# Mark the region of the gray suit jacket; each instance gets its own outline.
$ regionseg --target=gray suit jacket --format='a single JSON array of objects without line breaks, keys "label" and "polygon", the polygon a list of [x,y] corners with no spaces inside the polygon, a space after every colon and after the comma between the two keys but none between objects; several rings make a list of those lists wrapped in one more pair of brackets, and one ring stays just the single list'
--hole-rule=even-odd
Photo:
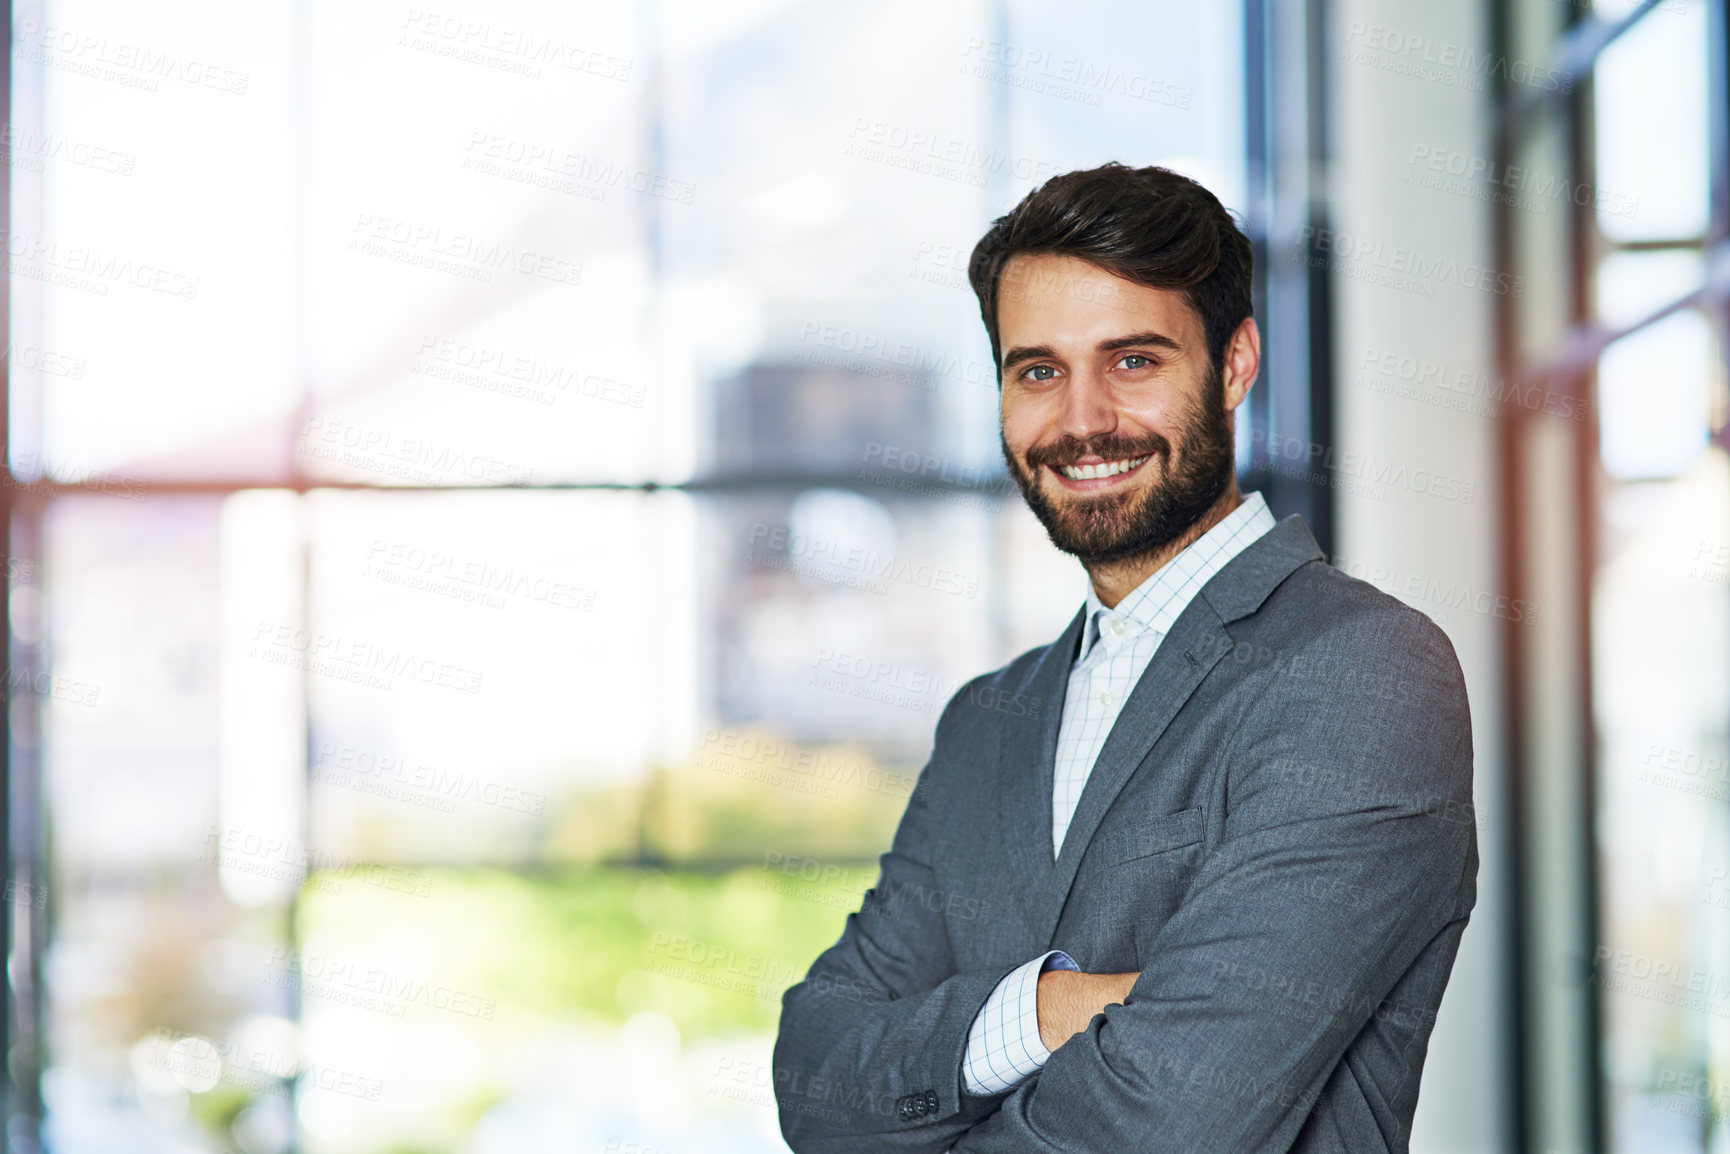
[{"label": "gray suit jacket", "polygon": [[[1429,1034],[1476,893],[1477,847],[1471,796],[1472,752],[1465,686],[1449,641],[1426,616],[1327,565],[1302,519],[1289,517],[1232,560],[1193,599],[1160,645],[1103,746],[1055,862],[1050,851],[1055,750],[1067,679],[1084,625],[1079,613],[1059,639],[963,686],[945,708],[925,767],[873,888],[839,939],[786,994],[772,1066],[783,1134],[796,1152],[1020,1152],[1405,1151]],[[1014,968],[1051,948],[1065,949],[1086,972],[1141,972],[1131,994],[1056,1051],[1041,1072],[1007,1094],[968,1095],[960,1069],[971,1023],[995,984]]]}]

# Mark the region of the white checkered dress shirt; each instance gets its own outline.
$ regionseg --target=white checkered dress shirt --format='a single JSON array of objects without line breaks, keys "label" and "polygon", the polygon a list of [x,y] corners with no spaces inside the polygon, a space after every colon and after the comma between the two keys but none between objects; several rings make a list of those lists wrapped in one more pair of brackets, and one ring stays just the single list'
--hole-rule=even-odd
[{"label": "white checkered dress shirt", "polygon": [[[1175,621],[1204,584],[1239,553],[1276,524],[1260,493],[1251,493],[1240,506],[1124,598],[1113,610],[1103,607],[1089,581],[1086,603],[1087,621],[1067,686],[1054,767],[1052,846],[1055,861],[1094,763],[1126,700]],[[964,1079],[970,1093],[987,1094],[1011,1089],[1042,1068],[1050,1055],[1039,1037],[1037,1017],[1037,978],[1045,969],[1079,969],[1067,954],[1053,950],[1015,969],[996,986],[971,1025],[964,1061]]]}]

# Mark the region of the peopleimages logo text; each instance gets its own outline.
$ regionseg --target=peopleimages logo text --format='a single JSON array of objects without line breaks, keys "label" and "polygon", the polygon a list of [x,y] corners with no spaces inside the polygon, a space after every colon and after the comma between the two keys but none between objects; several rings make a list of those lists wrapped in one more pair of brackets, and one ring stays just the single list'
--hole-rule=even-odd
[{"label": "peopleimages logo text", "polygon": [[1524,290],[1524,277],[1448,256],[1435,256],[1401,245],[1390,245],[1370,237],[1337,232],[1331,229],[1306,226],[1300,232],[1300,242],[1310,251],[1347,262],[1425,281],[1451,283],[1470,290],[1521,298]]}]

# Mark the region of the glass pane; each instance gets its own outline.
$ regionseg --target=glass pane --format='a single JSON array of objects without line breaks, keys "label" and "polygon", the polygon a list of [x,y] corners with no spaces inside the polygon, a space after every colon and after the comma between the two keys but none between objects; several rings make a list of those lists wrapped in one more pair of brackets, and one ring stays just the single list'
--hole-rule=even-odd
[{"label": "glass pane", "polygon": [[[981,39],[970,38],[957,52],[971,80],[996,91],[1007,104],[1013,146],[1064,171],[1115,159],[1127,164],[1160,164],[1190,174],[1216,193],[1229,209],[1244,209],[1244,89],[1241,65],[1242,4],[1137,4],[1114,1],[1089,7],[1112,31],[1102,36],[1099,23],[1074,19],[1065,9],[1033,0],[1008,0],[1005,26]],[[1011,182],[999,212],[1024,191],[1018,182]]]},{"label": "glass pane", "polygon": [[204,1134],[239,1117],[239,1130],[287,1131],[287,1081],[297,1069],[298,1040],[288,993],[264,980],[266,959],[287,949],[285,907],[236,903],[219,879],[219,869],[271,875],[295,887],[307,870],[290,847],[223,819],[221,691],[233,655],[224,637],[220,578],[224,546],[219,502],[207,499],[133,501],[75,497],[54,503],[46,524],[46,567],[54,587],[46,618],[53,674],[45,686],[45,765],[53,862],[53,937],[45,958],[50,1062],[42,1080],[53,1149],[102,1150]]},{"label": "glass pane", "polygon": [[1593,283],[1598,323],[1610,329],[1618,329],[1637,323],[1699,288],[1705,275],[1702,253],[1696,250],[1612,252],[1599,261]]},{"label": "glass pane", "polygon": [[[489,872],[434,871],[426,897],[375,889],[313,894],[303,906],[301,949],[285,966],[303,991],[306,1050],[313,1069],[331,1071],[326,1088],[303,1082],[298,1114],[308,1154],[356,1154],[387,1149],[460,1150],[491,1154],[621,1150],[752,1152],[786,1150],[779,1137],[768,1063],[780,996],[834,938],[876,871],[853,863],[833,877],[802,879],[795,860],[705,874],[605,868],[536,877]],[[379,996],[358,997],[336,974],[377,973]]]},{"label": "glass pane", "polygon": [[1664,319],[1611,345],[1600,358],[1597,384],[1601,458],[1606,471],[1617,480],[1673,476],[1685,470],[1706,447],[1708,437],[1709,385],[1713,367],[1713,340],[1704,315],[1689,310]]},{"label": "glass pane", "polygon": [[304,634],[273,632],[260,640],[308,666],[315,845],[344,860],[534,860],[541,857],[570,795],[641,776],[646,767],[689,743],[694,726],[693,541],[688,500],[676,494],[544,493],[403,495],[320,492],[311,495],[311,617]]},{"label": "glass pane", "polygon": [[489,7],[484,17],[376,2],[307,4],[304,66],[313,81],[306,115],[309,362],[317,403],[298,433],[297,460],[311,476],[396,485],[485,484],[583,480],[635,481],[673,471],[689,456],[689,388],[659,375],[651,349],[657,337],[647,242],[655,212],[686,211],[695,186],[655,159],[642,108],[654,75],[632,4],[578,5],[525,0]]},{"label": "glass pane", "polygon": [[1591,197],[1602,233],[1616,241],[1703,237],[1709,220],[1707,53],[1708,35],[1707,4],[1661,4],[1605,49],[1594,70],[1593,103],[1596,188],[1577,190]]},{"label": "glass pane", "polygon": [[299,392],[293,182],[296,160],[294,28],[288,0],[213,10],[189,3],[141,6],[104,0],[53,0],[21,8],[14,24],[15,133],[12,256],[14,362],[40,366],[14,378],[12,461],[26,474],[73,478],[104,470],[128,475],[273,479],[286,473],[289,423]]},{"label": "glass pane", "polygon": [[1019,501],[1008,505],[999,486],[938,501],[836,488],[694,499],[676,493],[312,494],[310,504],[312,617],[305,629],[258,614],[242,630],[259,663],[304,669],[311,712],[312,842],[318,862],[754,860],[764,844],[875,856],[894,827],[943,706],[964,681],[1010,657],[993,626],[1012,601],[1028,646],[1045,642],[1065,625],[1084,593],[1080,569],[1052,548]]},{"label": "glass pane", "polygon": [[1729,670],[1724,642],[1730,627],[1730,462],[1716,447],[1704,453],[1676,480],[1609,485],[1605,501],[1606,549],[1595,582],[1592,616],[1595,719],[1600,779],[1598,830],[1603,920],[1594,971],[1601,989],[1610,1116],[1615,1150],[1717,1151],[1724,1148],[1725,1087],[1730,1055],[1722,1025],[1730,1000],[1723,964],[1730,955],[1730,829],[1725,802],[1730,797]]},{"label": "glass pane", "polygon": [[[991,183],[1017,163],[989,125],[991,90],[959,74],[960,51],[981,29],[978,7],[899,3],[887,6],[791,4],[769,14],[700,21],[704,33],[667,35],[665,125],[669,164],[694,173],[700,190],[686,212],[664,209],[667,314],[680,333],[681,368],[696,389],[699,472],[778,471],[793,463],[822,472],[858,472],[856,444],[835,438],[842,431],[975,465],[988,464],[994,445],[981,435],[995,407],[994,381],[975,306],[956,265],[989,216]],[[734,437],[744,404],[784,411],[801,426],[782,452],[752,455]],[[662,28],[674,29],[705,3],[686,1],[661,9]],[[1013,181],[1023,188],[1035,175],[1030,169]]]}]

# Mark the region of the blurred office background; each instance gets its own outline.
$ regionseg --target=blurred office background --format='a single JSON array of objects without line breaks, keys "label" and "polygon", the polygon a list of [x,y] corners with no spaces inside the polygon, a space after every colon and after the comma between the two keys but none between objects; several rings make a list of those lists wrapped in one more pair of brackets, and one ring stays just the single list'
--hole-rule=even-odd
[{"label": "blurred office background", "polygon": [[1482,895],[1435,1030],[1412,1145],[1418,1151],[1730,1151],[1730,497],[1724,340],[1730,265],[1730,107],[1725,0],[1592,0],[834,3],[811,0],[500,0],[440,7],[318,0],[19,0],[10,23],[6,570],[7,1138],[9,1150],[673,1154],[779,1150],[768,1061],[780,997],[858,906],[954,688],[1059,632],[1084,597],[1083,571],[1051,548],[1001,470],[993,373],[964,266],[983,227],[1048,175],[1109,160],[1176,167],[1214,188],[1256,241],[1267,366],[1238,427],[1241,481],[1309,520],[1334,562],[1432,615],[1452,637],[1473,694]]}]

